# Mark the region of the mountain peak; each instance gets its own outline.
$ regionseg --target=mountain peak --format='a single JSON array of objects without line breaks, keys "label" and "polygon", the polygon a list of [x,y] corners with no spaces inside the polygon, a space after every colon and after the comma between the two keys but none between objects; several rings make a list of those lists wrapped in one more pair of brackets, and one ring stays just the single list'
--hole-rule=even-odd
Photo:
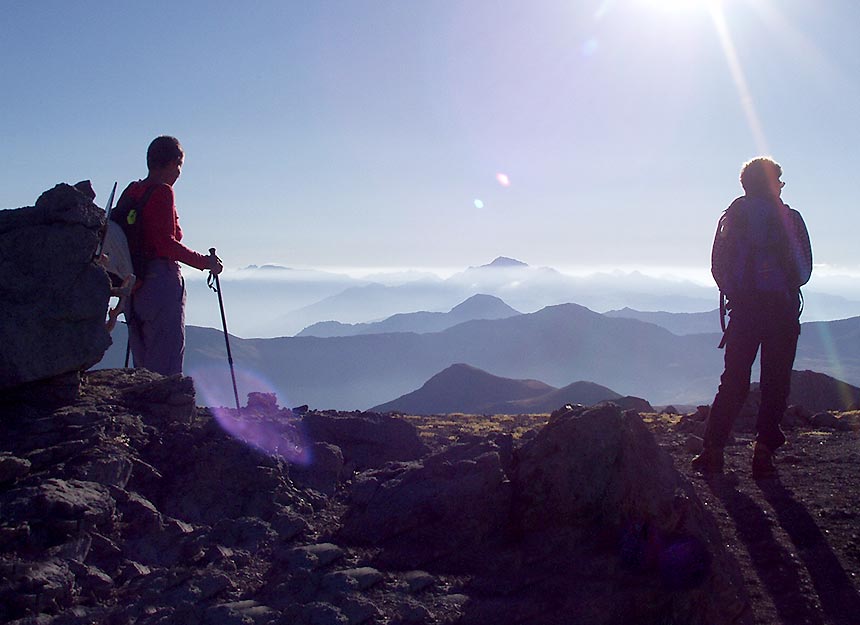
[{"label": "mountain peak", "polygon": [[483,265],[482,268],[492,267],[497,268],[524,267],[528,267],[528,264],[518,260],[509,257],[499,256],[487,265]]},{"label": "mountain peak", "polygon": [[458,412],[480,414],[489,404],[544,395],[557,389],[537,380],[521,380],[500,377],[466,363],[455,363],[431,377],[421,388],[384,404],[374,407],[371,411],[382,412],[396,411],[411,414],[440,414]]},{"label": "mountain peak", "polygon": [[471,319],[474,318],[478,319],[501,318],[520,314],[519,312],[508,305],[501,299],[495,296],[484,294],[475,294],[451,309],[450,313],[456,316],[465,316]]}]

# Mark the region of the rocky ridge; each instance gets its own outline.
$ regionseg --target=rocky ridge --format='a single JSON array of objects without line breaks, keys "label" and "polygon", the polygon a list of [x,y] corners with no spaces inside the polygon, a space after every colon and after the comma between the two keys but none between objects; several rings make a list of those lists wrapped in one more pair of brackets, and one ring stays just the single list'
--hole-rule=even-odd
[{"label": "rocky ridge", "polygon": [[[43,625],[117,623],[206,625],[237,624],[565,623],[750,622],[750,605],[715,525],[689,482],[676,472],[637,414],[610,405],[559,410],[542,429],[516,440],[507,434],[463,435],[430,449],[407,420],[370,413],[342,413],[280,409],[272,396],[253,396],[242,412],[196,408],[190,378],[166,378],[140,370],[108,370],[86,374],[78,400],[47,409],[19,399],[0,406],[0,621]],[[256,447],[225,433],[231,422],[244,425],[239,435]]]}]

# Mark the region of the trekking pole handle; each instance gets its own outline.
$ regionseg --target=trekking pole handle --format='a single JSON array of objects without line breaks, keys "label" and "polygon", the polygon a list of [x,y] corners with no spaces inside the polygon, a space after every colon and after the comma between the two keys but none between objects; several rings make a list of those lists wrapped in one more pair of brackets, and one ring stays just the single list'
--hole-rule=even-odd
[{"label": "trekking pole handle", "polygon": [[[210,248],[209,247],[210,258],[219,263],[221,262],[216,253],[216,249],[214,247]],[[216,277],[217,277],[217,273],[212,271],[212,269],[210,269],[210,274],[211,274]]]}]

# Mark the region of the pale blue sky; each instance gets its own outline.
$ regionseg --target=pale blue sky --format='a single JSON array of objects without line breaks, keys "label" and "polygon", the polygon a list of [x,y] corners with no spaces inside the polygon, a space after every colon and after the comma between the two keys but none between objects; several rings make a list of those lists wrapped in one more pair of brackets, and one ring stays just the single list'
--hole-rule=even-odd
[{"label": "pale blue sky", "polygon": [[[91,178],[103,203],[112,184],[145,176],[145,147],[158,133],[178,136],[187,151],[186,164],[175,193],[187,244],[199,250],[217,246],[228,267],[268,263],[305,267],[452,267],[482,264],[501,254],[550,266],[683,266],[707,269],[713,228],[720,212],[739,191],[736,178],[741,161],[767,150],[785,166],[785,200],[803,212],[811,231],[817,262],[860,270],[856,241],[860,220],[855,201],[860,130],[860,3],[852,0],[722,0],[723,37],[706,0],[522,1],[488,0],[378,0],[275,2],[9,2],[0,3],[0,208],[32,205],[39,193],[59,182]],[[507,188],[496,180],[500,172],[510,177]]]}]

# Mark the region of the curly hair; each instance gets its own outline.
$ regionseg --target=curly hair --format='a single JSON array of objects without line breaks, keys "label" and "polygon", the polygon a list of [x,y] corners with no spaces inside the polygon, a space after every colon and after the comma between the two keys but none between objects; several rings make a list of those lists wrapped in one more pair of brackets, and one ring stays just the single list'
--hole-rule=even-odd
[{"label": "curly hair", "polygon": [[782,174],[782,168],[776,161],[769,157],[760,156],[752,159],[746,162],[742,167],[740,174],[740,182],[745,192],[752,195],[771,195],[775,184]]}]

